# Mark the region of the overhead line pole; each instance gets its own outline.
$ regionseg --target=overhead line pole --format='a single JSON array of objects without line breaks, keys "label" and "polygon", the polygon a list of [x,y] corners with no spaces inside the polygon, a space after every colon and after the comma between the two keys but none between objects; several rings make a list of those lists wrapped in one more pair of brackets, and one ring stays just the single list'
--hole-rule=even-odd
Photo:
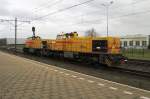
[{"label": "overhead line pole", "polygon": [[15,18],[15,53],[17,49],[17,18]]},{"label": "overhead line pole", "polygon": [[106,26],[107,38],[109,35],[109,6],[115,2],[112,1],[108,4],[100,4],[105,7],[106,7]]},{"label": "overhead line pole", "polygon": [[18,20],[16,17],[15,20],[10,20],[4,19],[0,19],[1,22],[6,22],[4,21],[8,22],[13,21],[14,22],[15,30],[15,53],[17,50],[17,32],[18,22],[23,22],[30,23],[30,21],[24,21]]}]

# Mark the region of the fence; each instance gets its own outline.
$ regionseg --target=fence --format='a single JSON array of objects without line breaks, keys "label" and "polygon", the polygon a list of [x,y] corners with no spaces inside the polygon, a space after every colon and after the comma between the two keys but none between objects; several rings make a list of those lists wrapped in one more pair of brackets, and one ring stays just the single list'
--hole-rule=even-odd
[{"label": "fence", "polygon": [[145,48],[141,49],[135,49],[132,48],[128,49],[122,49],[121,51],[123,55],[129,58],[137,59],[150,60],[150,49],[143,49]]}]

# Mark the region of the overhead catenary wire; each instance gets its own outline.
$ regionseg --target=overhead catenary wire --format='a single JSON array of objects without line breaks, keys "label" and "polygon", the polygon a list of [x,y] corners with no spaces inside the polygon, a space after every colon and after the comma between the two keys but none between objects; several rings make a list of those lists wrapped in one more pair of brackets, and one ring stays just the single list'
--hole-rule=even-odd
[{"label": "overhead catenary wire", "polygon": [[[53,15],[66,10],[70,9],[74,7],[76,7],[76,5],[74,5],[69,7],[61,9],[60,9],[54,12],[46,14],[46,15],[39,17],[35,18],[35,20],[38,20],[44,18],[48,16]],[[150,11],[143,11],[139,12],[134,12],[127,14],[122,15],[110,18],[113,19],[121,18],[125,17],[132,16],[136,15],[150,12]],[[134,4],[138,4],[143,2],[142,1],[138,2],[140,1],[138,1],[133,3],[130,5]],[[98,24],[99,23],[95,21],[101,21],[99,20],[95,20],[93,21],[97,23],[94,24]],[[89,23],[94,23],[91,21],[86,21]],[[82,24],[80,23],[82,22],[78,23],[78,24]],[[81,23],[85,23],[87,22],[83,22]],[[148,0],[143,0],[146,1]],[[115,9],[117,8],[116,6]],[[92,0],[93,1],[95,0]],[[82,14],[82,16],[83,16],[83,15]],[[89,0],[89,1],[90,1],[90,0]]]},{"label": "overhead catenary wire", "polygon": [[37,12],[41,11],[45,10],[45,8],[50,8],[62,2],[63,1],[65,0],[57,0],[57,1],[51,4],[46,5],[42,7],[40,7],[40,8],[35,10],[34,13],[39,13]]},{"label": "overhead catenary wire", "polygon": [[[48,16],[61,12],[64,10],[67,10],[67,8],[65,9],[66,8],[62,9],[61,9],[57,11],[50,13],[44,16],[43,16],[33,19],[33,21],[36,20],[41,19]],[[131,3],[128,5],[138,4],[149,0],[144,0],[142,1],[136,1],[132,3]],[[92,13],[96,13],[100,11],[93,11],[95,12],[91,11],[93,12],[86,13],[86,16],[88,13],[88,15]],[[114,7],[116,8],[112,8],[115,9],[120,8],[118,7]],[[87,2],[88,4],[87,0],[86,2],[82,2],[85,4]],[[67,7],[70,9],[73,7],[71,5],[71,8]],[[81,15],[83,18],[84,15],[85,14]],[[76,17],[76,16],[72,16],[72,17]],[[77,17],[81,17],[79,16],[77,16]],[[93,1],[95,0],[92,0]],[[124,7],[125,7],[125,6],[124,5]],[[90,1],[90,0],[89,0],[89,1]]]},{"label": "overhead catenary wire", "polygon": [[47,5],[51,4],[52,3],[51,0],[49,0],[39,5],[39,7],[36,7],[31,10],[36,10],[34,11],[41,9]]},{"label": "overhead catenary wire", "polygon": [[[141,1],[136,1],[132,3],[129,3],[127,6],[140,3],[141,3],[145,1],[149,1],[147,0],[141,0],[143,1],[139,0]],[[55,4],[52,4],[52,6],[60,2],[64,0],[59,0],[57,1],[53,3]],[[120,8],[118,7],[114,7],[116,8],[112,8],[115,9]],[[49,7],[49,6],[52,7],[50,5],[46,6]],[[123,7],[127,7],[125,6],[127,5],[123,6]],[[45,7],[44,5],[43,8]],[[40,8],[39,7],[39,9],[40,9]],[[38,9],[38,11],[39,11],[39,10]],[[91,13],[92,13],[92,12],[91,11]]]},{"label": "overhead catenary wire", "polygon": [[[146,11],[137,12],[126,14],[114,17],[111,18],[111,20],[114,19],[122,18],[131,16],[135,16],[141,14],[145,14],[150,12],[150,9]],[[92,20],[95,22],[97,22],[96,25],[97,23],[98,25],[98,21],[102,21],[99,19],[97,20]],[[91,21],[90,21],[91,23],[93,22]]]},{"label": "overhead catenary wire", "polygon": [[[66,8],[60,9],[54,12],[46,14],[46,15],[39,17],[36,18],[32,20],[32,21],[41,19],[48,16],[61,12],[72,8],[77,6],[80,5],[93,1],[95,0],[88,0],[90,1],[86,1],[80,4],[74,5]],[[131,3],[131,5],[136,4],[143,2],[144,1],[137,1],[133,3]],[[89,14],[94,12],[89,12],[91,13],[86,13]],[[117,7],[113,9],[115,9],[120,7]],[[143,0],[146,1],[148,0]],[[95,12],[96,14],[96,11]],[[97,12],[98,12],[98,11],[97,10]],[[82,16],[83,16],[83,15],[82,14]]]},{"label": "overhead catenary wire", "polygon": [[135,1],[131,3],[129,3],[120,7],[116,7],[112,9],[115,9],[127,7],[131,5],[139,4],[145,2],[150,1],[148,0],[138,0],[140,1]]},{"label": "overhead catenary wire", "polygon": [[[114,17],[111,17],[110,20],[115,19],[117,19],[131,16],[135,16],[141,14],[145,14],[150,12],[150,8],[149,10],[138,12],[131,13],[118,16]],[[99,19],[97,20],[84,21],[76,23],[65,25],[62,26],[66,26],[73,25],[82,24],[88,23],[93,24],[100,24],[102,22],[98,22],[102,20],[103,19]]]},{"label": "overhead catenary wire", "polygon": [[68,7],[64,8],[58,10],[47,14],[40,17],[35,18],[34,20],[38,20],[48,16],[53,15],[57,13],[65,11],[71,9],[75,7],[80,6],[87,3],[94,1],[95,0],[89,0],[87,1],[73,5]]},{"label": "overhead catenary wire", "polygon": [[[114,17],[111,17],[110,20],[115,19],[117,19],[127,17],[134,16],[142,14],[145,14],[150,12],[150,8],[149,10],[137,12],[126,14]],[[96,20],[84,21],[70,24],[62,25],[65,26],[70,26],[80,24],[90,24],[88,23],[93,24],[101,24],[102,23],[102,19],[98,19]]]},{"label": "overhead catenary wire", "polygon": [[[113,10],[116,9],[120,8],[121,9],[128,6],[137,4],[142,3],[146,1],[150,1],[148,0],[141,0],[143,1],[140,0],[138,1],[136,1],[132,3],[130,3],[127,5],[122,6],[120,7],[116,7],[112,8]],[[100,11],[93,11],[95,12],[92,11],[85,14],[86,15],[89,14],[87,15],[94,13],[98,13]],[[102,7],[101,5],[100,7]],[[81,16],[83,16],[82,14]],[[78,17],[79,17],[79,16],[78,15]]]},{"label": "overhead catenary wire", "polygon": [[[150,12],[150,8],[149,10],[137,12],[133,12],[131,13],[118,16],[114,17],[111,17],[111,19],[114,19],[126,17],[133,16],[141,14],[145,14]],[[77,24],[89,23],[98,24],[101,22],[98,22],[102,20],[100,19],[96,20],[91,21],[93,20],[89,21],[83,21],[85,22],[81,21],[83,22],[78,22]],[[140,2],[138,1],[133,3],[136,4],[143,2],[141,0]],[[143,0],[146,1],[148,0]],[[83,16],[83,15],[82,14],[82,16]],[[94,23],[95,22],[97,23]]]}]

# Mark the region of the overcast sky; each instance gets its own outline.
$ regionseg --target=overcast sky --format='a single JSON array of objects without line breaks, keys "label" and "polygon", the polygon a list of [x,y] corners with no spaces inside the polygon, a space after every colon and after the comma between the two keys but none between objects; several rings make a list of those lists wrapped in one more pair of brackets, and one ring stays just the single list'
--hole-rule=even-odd
[{"label": "overcast sky", "polygon": [[[106,7],[102,6],[102,4],[106,4],[105,5],[109,4],[112,0],[95,0],[86,4],[67,10],[44,17],[46,15],[68,7],[77,4],[84,2],[89,0],[0,0],[0,19],[13,19],[16,17],[20,20],[27,21],[31,21],[31,23],[30,24],[26,23],[22,23],[18,22],[18,37],[21,38],[25,38],[32,35],[31,27],[34,26],[36,27],[36,35],[38,35],[44,38],[55,38],[56,35],[61,32],[70,32],[75,31],[79,32],[79,35],[83,36],[85,31],[90,29],[94,27],[99,34],[99,35],[104,36],[106,35]],[[150,34],[150,0],[113,0],[114,3],[109,6],[109,35],[118,36],[134,34]],[[0,22],[0,37],[14,37],[14,27],[13,22]],[[37,20],[33,20],[40,17],[43,17]]]}]

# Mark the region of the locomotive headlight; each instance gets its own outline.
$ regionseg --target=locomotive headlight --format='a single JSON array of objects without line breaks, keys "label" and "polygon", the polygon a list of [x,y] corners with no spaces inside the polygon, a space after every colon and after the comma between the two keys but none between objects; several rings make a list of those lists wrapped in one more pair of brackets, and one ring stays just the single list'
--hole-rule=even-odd
[{"label": "locomotive headlight", "polygon": [[96,47],[96,49],[102,49],[100,47]]},{"label": "locomotive headlight", "polygon": [[129,60],[124,60],[126,62]]}]

